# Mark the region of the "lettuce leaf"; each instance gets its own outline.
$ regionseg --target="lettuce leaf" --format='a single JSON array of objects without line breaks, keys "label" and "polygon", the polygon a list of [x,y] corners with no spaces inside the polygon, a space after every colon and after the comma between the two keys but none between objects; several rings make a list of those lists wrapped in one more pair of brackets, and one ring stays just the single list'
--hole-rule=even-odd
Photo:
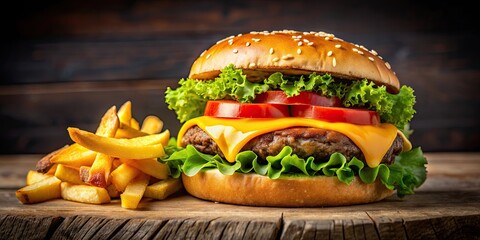
[{"label": "lettuce leaf", "polygon": [[259,94],[268,90],[268,86],[262,83],[253,83],[247,80],[241,69],[235,69],[232,64],[222,70],[219,76],[213,80],[204,81],[200,81],[188,78],[179,80],[179,86],[177,89],[167,88],[165,95],[165,101],[170,109],[175,111],[180,122],[184,122],[192,118],[202,116],[207,100],[228,99],[234,99],[240,102],[252,102],[257,94]]},{"label": "lettuce leaf", "polygon": [[371,183],[379,179],[389,189],[397,189],[397,195],[401,197],[414,193],[414,189],[419,187],[425,181],[426,175],[426,166],[427,162],[420,148],[415,148],[396,157],[394,164],[390,165],[381,164],[374,168],[370,168],[359,159],[353,158],[348,161],[345,156],[339,153],[332,154],[330,158],[326,160],[319,160],[312,157],[303,159],[294,154],[291,147],[285,146],[278,155],[267,157],[266,161],[261,161],[255,153],[251,151],[245,151],[241,152],[237,155],[235,163],[230,163],[223,159],[218,155],[211,155],[198,152],[193,146],[189,145],[187,147],[168,156],[159,160],[160,162],[165,163],[174,168],[172,177],[180,177],[178,171],[182,172],[188,176],[192,176],[201,171],[212,169],[218,169],[223,175],[230,175],[235,172],[246,173],[254,173],[266,176],[272,179],[276,179],[282,176],[296,176],[300,177],[323,176],[336,177],[345,184],[350,184],[357,175],[363,183]]},{"label": "lettuce leaf", "polygon": [[179,87],[175,89],[167,88],[165,98],[168,108],[175,111],[180,122],[184,122],[195,117],[202,116],[207,100],[232,99],[246,103],[254,101],[255,96],[268,90],[282,89],[288,96],[294,96],[303,91],[312,91],[330,97],[335,96],[341,98],[345,107],[359,107],[374,110],[378,112],[382,121],[394,124],[400,129],[404,129],[405,125],[409,123],[415,113],[414,107],[415,99],[412,87],[402,86],[398,94],[391,94],[387,92],[385,86],[378,86],[366,79],[346,82],[337,81],[329,74],[320,75],[316,73],[298,76],[285,76],[279,72],[273,73],[262,82],[253,83],[247,80],[241,69],[235,69],[232,64],[223,69],[218,77],[212,80],[202,81],[187,78],[179,80]]}]

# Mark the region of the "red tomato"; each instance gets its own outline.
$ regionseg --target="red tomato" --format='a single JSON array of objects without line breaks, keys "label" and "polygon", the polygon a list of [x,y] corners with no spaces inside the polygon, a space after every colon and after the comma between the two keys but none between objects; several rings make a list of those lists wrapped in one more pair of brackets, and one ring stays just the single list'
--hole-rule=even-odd
[{"label": "red tomato", "polygon": [[380,119],[378,113],[374,111],[366,110],[343,108],[329,107],[325,107],[309,105],[292,105],[291,108],[291,112],[293,117],[300,117],[317,119],[332,122],[343,122],[361,125],[376,125],[380,123]]},{"label": "red tomato", "polygon": [[283,91],[279,90],[271,90],[273,91],[268,91],[260,94],[256,96],[254,102],[259,103],[266,103],[289,104],[291,105],[296,104],[304,104],[320,106],[333,107],[341,107],[342,103],[340,99],[336,97],[329,98],[313,92],[300,92],[300,94],[296,96],[288,97]]},{"label": "red tomato", "polygon": [[205,116],[209,116],[227,118],[274,118],[289,117],[289,105],[273,104],[251,103],[240,103],[235,101],[229,100],[218,100],[216,101],[208,101],[204,113]]}]

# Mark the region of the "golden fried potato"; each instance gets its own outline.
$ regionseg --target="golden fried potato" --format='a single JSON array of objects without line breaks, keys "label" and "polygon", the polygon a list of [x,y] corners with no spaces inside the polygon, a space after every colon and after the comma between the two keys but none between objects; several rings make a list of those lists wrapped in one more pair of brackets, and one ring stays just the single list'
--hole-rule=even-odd
[{"label": "golden fried potato", "polygon": [[25,204],[37,203],[46,201],[48,200],[60,198],[61,194],[60,193],[60,188],[61,180],[60,180],[54,176],[51,176],[45,179],[24,187],[16,191],[16,196],[19,201]]},{"label": "golden fried potato", "polygon": [[180,179],[178,178],[167,178],[169,179],[162,180],[158,182],[148,186],[147,187],[143,197],[147,197],[159,200],[162,200],[166,198],[172,194],[182,189],[183,185]]},{"label": "golden fried potato", "polygon": [[142,199],[147,186],[148,185],[150,176],[149,176],[145,174],[139,174],[133,181],[129,183],[125,189],[125,191],[120,195],[121,201],[121,206],[124,208],[131,209],[135,209],[137,208],[140,201]]},{"label": "golden fried potato", "polygon": [[94,186],[82,185],[77,185],[71,184],[67,182],[61,182],[61,196],[63,199],[77,202],[93,204],[98,204],[109,203],[111,200],[108,191],[104,188]]}]

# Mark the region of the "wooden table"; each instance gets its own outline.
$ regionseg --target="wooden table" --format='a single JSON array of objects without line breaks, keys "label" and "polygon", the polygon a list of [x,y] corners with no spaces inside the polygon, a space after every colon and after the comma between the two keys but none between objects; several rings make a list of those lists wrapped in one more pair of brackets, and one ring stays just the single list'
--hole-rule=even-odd
[{"label": "wooden table", "polygon": [[16,200],[14,192],[25,184],[25,177],[28,170],[33,168],[40,155],[24,155],[0,156],[0,239],[162,239],[166,238],[189,239],[195,238],[204,239],[480,239],[480,153],[431,153],[426,155],[429,161],[427,182],[414,195],[401,199],[393,196],[381,202],[355,206],[320,208],[274,208],[238,206],[209,202],[196,199],[182,192],[164,201],[142,200],[139,210],[130,210],[122,209],[118,200],[106,205],[91,205],[59,200],[31,205],[23,205]]}]

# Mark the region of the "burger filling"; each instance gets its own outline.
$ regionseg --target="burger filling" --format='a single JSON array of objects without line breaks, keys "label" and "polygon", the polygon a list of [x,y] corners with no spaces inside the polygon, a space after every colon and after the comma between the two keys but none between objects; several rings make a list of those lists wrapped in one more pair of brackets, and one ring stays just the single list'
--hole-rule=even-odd
[{"label": "burger filling", "polygon": [[[341,133],[335,131],[313,128],[297,127],[274,131],[256,137],[250,141],[243,147],[241,151],[246,151],[251,150],[264,162],[268,156],[275,156],[279,154],[286,145],[292,148],[292,153],[302,158],[306,159],[311,156],[320,161],[328,160],[333,153],[340,153],[346,157],[348,162],[354,157],[364,162],[366,162],[362,152],[348,137]],[[199,151],[207,154],[218,155],[223,158],[225,157],[215,141],[197,125],[187,130],[181,141],[182,146],[192,145]],[[403,141],[401,137],[397,135],[392,145],[384,156],[382,162],[386,164],[392,164],[398,154],[400,154],[403,148]]]}]

